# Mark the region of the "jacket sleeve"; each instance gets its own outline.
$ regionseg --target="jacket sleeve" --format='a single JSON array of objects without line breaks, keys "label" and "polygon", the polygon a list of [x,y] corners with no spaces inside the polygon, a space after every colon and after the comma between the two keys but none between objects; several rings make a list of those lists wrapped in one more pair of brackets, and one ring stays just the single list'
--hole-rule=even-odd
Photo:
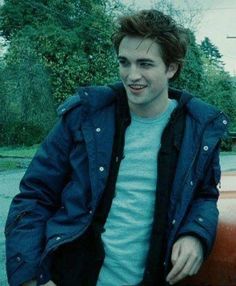
[{"label": "jacket sleeve", "polygon": [[35,277],[40,260],[41,255],[45,245],[45,228],[47,219],[55,212],[60,205],[60,193],[66,183],[70,167],[68,158],[72,142],[70,131],[63,116],[58,122],[49,134],[40,147],[28,168],[20,184],[20,193],[15,196],[11,204],[8,215],[5,227],[6,247],[6,264],[8,280],[10,285],[20,285],[24,282],[30,280]]},{"label": "jacket sleeve", "polygon": [[216,148],[213,153],[212,158],[209,163],[204,174],[204,177],[199,184],[196,190],[194,198],[187,214],[178,233],[177,238],[181,236],[188,235],[192,235],[197,237],[201,240],[204,250],[204,254],[205,258],[208,256],[212,249],[216,234],[218,219],[217,198],[218,200],[219,192],[217,186],[220,181],[221,171],[220,172],[219,155],[220,149],[219,144]]}]

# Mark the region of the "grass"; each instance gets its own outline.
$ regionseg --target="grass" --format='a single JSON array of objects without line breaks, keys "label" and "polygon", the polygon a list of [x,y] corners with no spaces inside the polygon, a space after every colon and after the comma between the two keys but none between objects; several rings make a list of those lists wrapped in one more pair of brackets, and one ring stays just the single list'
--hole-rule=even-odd
[{"label": "grass", "polygon": [[27,147],[0,147],[0,157],[2,157],[6,158],[6,157],[31,158],[33,157],[38,147],[38,145],[33,145],[35,146]]},{"label": "grass", "polygon": [[[35,153],[38,148],[38,144],[30,147],[0,147],[0,171],[13,170],[13,169],[22,168],[22,166],[26,166],[22,162],[22,160],[27,159],[29,159],[33,157]],[[231,152],[221,152],[221,156],[236,155],[236,148],[235,146]]]},{"label": "grass", "polygon": [[34,155],[39,145],[35,145],[31,147],[0,147],[0,171],[5,171],[17,169],[26,167],[30,160]]},{"label": "grass", "polygon": [[1,159],[0,162],[0,171],[3,171],[17,169],[18,167],[18,163],[15,161],[10,161],[5,159]]},{"label": "grass", "polygon": [[236,151],[226,152],[221,151],[223,152],[219,153],[223,156],[234,155],[236,155]]},{"label": "grass", "polygon": [[225,156],[230,155],[236,155],[236,146],[233,146],[232,151],[228,152],[223,151],[225,152],[222,151],[220,154],[224,156],[227,155]]}]

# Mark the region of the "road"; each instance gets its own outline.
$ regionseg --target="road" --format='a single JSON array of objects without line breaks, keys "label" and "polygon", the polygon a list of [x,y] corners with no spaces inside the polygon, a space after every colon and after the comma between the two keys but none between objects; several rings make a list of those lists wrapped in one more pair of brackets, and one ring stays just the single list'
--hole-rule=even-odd
[{"label": "road", "polygon": [[221,168],[223,172],[226,171],[234,171],[232,170],[236,171],[236,155],[225,155],[220,157]]},{"label": "road", "polygon": [[[18,192],[18,188],[19,182],[25,172],[24,168],[20,170],[16,170],[3,172],[0,172],[0,203],[1,201],[0,208],[0,286],[7,286],[5,270],[5,261],[4,240],[4,227],[7,214],[11,200],[16,193]],[[221,157],[221,166],[223,172],[227,172],[226,175],[222,177],[221,187],[221,191],[228,190],[226,191],[231,191],[233,185],[236,188],[236,155],[227,155]],[[233,173],[232,170],[235,170]]]}]

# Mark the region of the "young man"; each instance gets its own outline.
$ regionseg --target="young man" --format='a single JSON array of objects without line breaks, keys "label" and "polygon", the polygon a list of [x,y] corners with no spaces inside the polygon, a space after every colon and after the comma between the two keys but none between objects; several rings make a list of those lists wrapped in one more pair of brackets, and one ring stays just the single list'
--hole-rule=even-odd
[{"label": "young man", "polygon": [[219,155],[219,141],[226,129],[227,122],[223,114],[207,104],[185,92],[169,89],[168,82],[179,74],[186,52],[186,33],[171,18],[155,10],[145,10],[133,15],[121,18],[119,27],[114,37],[114,44],[118,55],[120,76],[123,83],[109,87],[93,87],[81,88],[77,95],[66,101],[59,109],[60,120],[45,140],[32,161],[20,184],[20,193],[13,200],[6,225],[7,272],[10,285],[47,285],[78,286],[165,285],[174,284],[187,276],[196,274],[205,258],[210,253],[215,237],[218,215],[216,204],[218,196],[217,184],[220,178]]}]

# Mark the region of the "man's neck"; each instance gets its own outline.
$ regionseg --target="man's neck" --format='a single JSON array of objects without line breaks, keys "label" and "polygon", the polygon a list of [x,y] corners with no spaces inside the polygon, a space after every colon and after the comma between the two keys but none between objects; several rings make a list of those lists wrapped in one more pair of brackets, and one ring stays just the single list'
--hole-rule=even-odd
[{"label": "man's neck", "polygon": [[132,102],[128,102],[131,113],[132,112],[138,116],[143,117],[155,117],[165,112],[168,106],[169,102],[168,96],[164,97],[160,97],[158,101],[149,102],[147,105],[143,104],[137,105],[139,104],[133,104]]}]

